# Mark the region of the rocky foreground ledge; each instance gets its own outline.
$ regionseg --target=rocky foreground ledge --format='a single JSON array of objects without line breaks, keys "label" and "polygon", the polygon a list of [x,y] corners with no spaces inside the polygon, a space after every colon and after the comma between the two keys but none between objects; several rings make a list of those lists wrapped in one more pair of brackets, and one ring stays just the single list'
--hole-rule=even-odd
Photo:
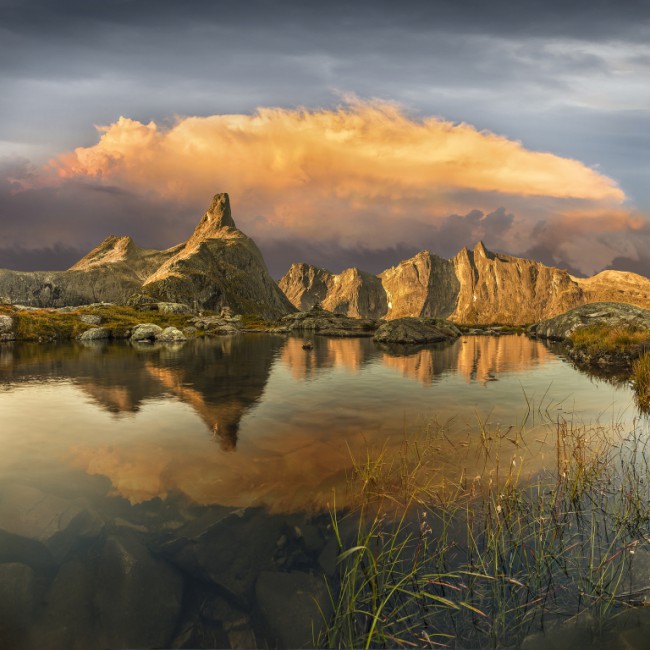
[{"label": "rocky foreground ledge", "polygon": [[530,326],[526,332],[532,337],[562,342],[567,346],[567,353],[574,361],[602,366],[628,366],[644,352],[650,349],[650,311],[624,303],[600,302],[581,306],[553,318],[545,320]]},{"label": "rocky foreground ledge", "polygon": [[182,342],[188,339],[208,335],[230,335],[245,331],[246,325],[242,316],[232,315],[231,310],[225,309],[218,315],[195,314],[186,304],[161,302],[135,307],[116,305],[109,303],[96,303],[80,307],[68,307],[43,309],[20,306],[0,306],[0,342],[25,341],[52,342],[56,341],[77,340],[83,343],[93,343],[111,340],[129,340],[133,343],[145,344],[155,342]]}]

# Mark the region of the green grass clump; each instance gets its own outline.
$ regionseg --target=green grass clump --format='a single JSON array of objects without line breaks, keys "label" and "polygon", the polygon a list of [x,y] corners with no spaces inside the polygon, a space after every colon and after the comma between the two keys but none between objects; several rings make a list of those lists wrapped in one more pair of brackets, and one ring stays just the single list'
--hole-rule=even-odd
[{"label": "green grass clump", "polygon": [[627,353],[633,355],[639,354],[646,346],[650,346],[650,332],[630,326],[613,327],[601,324],[578,329],[572,333],[570,339],[575,349],[582,351],[591,356]]},{"label": "green grass clump", "polygon": [[277,326],[276,322],[264,319],[254,314],[243,314],[241,320],[243,327],[247,329],[259,330],[263,331]]},{"label": "green grass clump", "polygon": [[634,388],[639,405],[644,408],[650,407],[650,352],[645,352],[633,362],[631,375],[634,384]]}]

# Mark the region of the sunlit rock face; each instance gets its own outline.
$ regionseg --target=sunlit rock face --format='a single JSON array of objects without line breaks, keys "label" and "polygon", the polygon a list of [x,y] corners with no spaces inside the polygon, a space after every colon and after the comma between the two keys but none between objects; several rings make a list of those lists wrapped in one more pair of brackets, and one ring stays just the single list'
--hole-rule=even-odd
[{"label": "sunlit rock face", "polygon": [[355,269],[349,269],[338,275],[306,264],[294,264],[280,282],[280,286],[295,307],[303,309],[318,302],[332,311],[350,316],[392,319],[407,317],[428,317],[447,318],[457,323],[472,324],[500,323],[527,324],[551,317],[583,304],[604,300],[612,300],[650,308],[650,280],[632,273],[613,271],[606,271],[587,279],[575,278],[565,270],[554,268],[532,260],[489,252],[480,241],[473,250],[463,249],[452,259],[445,260],[427,251],[423,251],[376,276],[369,276]]},{"label": "sunlit rock face", "polygon": [[18,272],[0,269],[0,301],[42,307],[56,307],[86,304],[103,301],[124,304],[134,295],[142,295],[155,301],[187,304],[196,309],[219,309],[228,306],[237,313],[250,313],[266,318],[277,318],[295,310],[271,277],[261,254],[254,242],[237,228],[232,217],[228,193],[216,194],[190,238],[185,242],[164,251],[139,248],[130,237],[109,237],[68,270],[61,272]]},{"label": "sunlit rock face", "polygon": [[451,317],[458,322],[469,323],[512,323],[519,324],[530,323],[567,310],[586,301],[583,292],[567,271],[547,266],[532,260],[491,253],[480,242],[473,251],[463,250],[452,260],[460,285],[456,307]]},{"label": "sunlit rock face", "polygon": [[183,246],[144,281],[142,288],[144,293],[158,300],[190,304],[216,310],[229,305],[236,313],[252,313],[267,318],[276,318],[293,311],[293,307],[271,277],[261,254],[254,242],[237,228],[232,217],[228,194],[219,194],[214,197],[212,204],[203,216],[193,234]]},{"label": "sunlit rock face", "polygon": [[323,269],[302,263],[293,265],[278,284],[292,303],[301,311],[308,311],[318,304],[330,312],[358,318],[381,318],[387,311],[387,297],[381,281],[378,277],[355,268],[348,269],[337,275]]}]

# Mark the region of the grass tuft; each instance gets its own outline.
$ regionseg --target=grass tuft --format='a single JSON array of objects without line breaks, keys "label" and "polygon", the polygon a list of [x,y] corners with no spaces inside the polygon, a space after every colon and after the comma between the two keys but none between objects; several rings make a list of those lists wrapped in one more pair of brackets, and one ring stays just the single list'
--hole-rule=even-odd
[{"label": "grass tuft", "polygon": [[601,324],[578,329],[572,333],[570,338],[574,348],[585,353],[589,356],[596,356],[606,354],[614,354],[629,353],[635,356],[647,346],[650,346],[650,332],[630,326],[613,327]]},{"label": "grass tuft", "polygon": [[[585,426],[563,419],[543,423],[552,442],[549,469],[530,477],[523,472],[520,453],[505,465],[501,445],[524,445],[524,421],[519,432],[492,430],[482,421],[475,445],[461,447],[441,427],[418,438],[405,439],[398,454],[381,449],[354,460],[349,486],[355,506],[343,514],[332,507],[331,518],[340,550],[338,577],[329,584],[334,614],[319,642],[326,647],[515,647],[550,620],[587,612],[601,631],[614,614],[629,606],[635,558],[650,553],[650,477],[645,438],[634,428],[627,436],[617,427]],[[443,444],[469,461],[479,455],[484,469],[470,479],[464,471],[455,483],[446,479],[440,465]]]}]

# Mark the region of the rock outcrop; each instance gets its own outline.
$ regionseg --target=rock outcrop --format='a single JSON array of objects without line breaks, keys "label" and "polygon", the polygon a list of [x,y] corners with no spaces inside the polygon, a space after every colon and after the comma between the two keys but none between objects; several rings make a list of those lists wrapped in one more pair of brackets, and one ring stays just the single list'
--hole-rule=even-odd
[{"label": "rock outcrop", "polygon": [[294,264],[281,280],[279,284],[293,305],[301,311],[307,311],[319,304],[328,311],[357,318],[379,318],[387,312],[387,297],[381,281],[378,277],[355,268],[350,268],[337,275],[331,273],[327,270],[305,264]]},{"label": "rock outcrop", "polygon": [[443,319],[405,317],[385,322],[378,328],[374,336],[375,342],[390,344],[421,344],[454,340],[461,334],[460,330],[452,323]]},{"label": "rock outcrop", "polygon": [[293,311],[293,307],[271,277],[261,254],[255,243],[235,226],[227,193],[214,196],[213,203],[203,216],[193,234],[183,246],[144,281],[141,291],[160,301],[173,302],[185,302],[216,311],[228,305],[236,312],[257,314],[265,318],[276,318]]},{"label": "rock outcrop", "polygon": [[237,228],[232,217],[228,194],[217,194],[192,235],[186,242],[162,251],[141,248],[129,237],[109,237],[68,270],[59,272],[21,272],[0,270],[0,302],[40,307],[56,307],[103,302],[125,304],[131,300],[159,305],[159,309],[175,313],[187,304],[196,309],[220,309],[227,305],[238,313],[251,313],[266,318],[276,318],[292,312],[294,308],[270,276],[261,254],[254,242]]},{"label": "rock outcrop", "polygon": [[324,309],[317,303],[308,311],[287,315],[280,320],[280,327],[273,330],[278,332],[313,333],[326,336],[341,337],[371,337],[378,325],[374,320],[354,318],[341,314],[335,314]]},{"label": "rock outcrop", "polygon": [[650,310],[640,308],[625,304],[609,302],[600,302],[580,306],[558,316],[531,325],[527,330],[529,334],[537,337],[560,341],[568,339],[572,334],[579,329],[595,325],[604,325],[611,328],[629,327],[650,332]]},{"label": "rock outcrop", "polygon": [[571,276],[568,271],[547,266],[537,261],[489,252],[480,241],[473,250],[463,249],[453,258],[447,261],[425,250],[374,277],[352,268],[335,275],[326,270],[303,264],[294,264],[280,282],[280,286],[297,309],[307,309],[319,302],[333,312],[349,316],[394,319],[406,317],[446,318],[462,324],[506,323],[516,325],[527,324],[549,318],[583,304],[606,300],[629,303],[640,307],[650,307],[650,280],[632,273],[616,271],[605,271],[591,278],[583,279]]}]

